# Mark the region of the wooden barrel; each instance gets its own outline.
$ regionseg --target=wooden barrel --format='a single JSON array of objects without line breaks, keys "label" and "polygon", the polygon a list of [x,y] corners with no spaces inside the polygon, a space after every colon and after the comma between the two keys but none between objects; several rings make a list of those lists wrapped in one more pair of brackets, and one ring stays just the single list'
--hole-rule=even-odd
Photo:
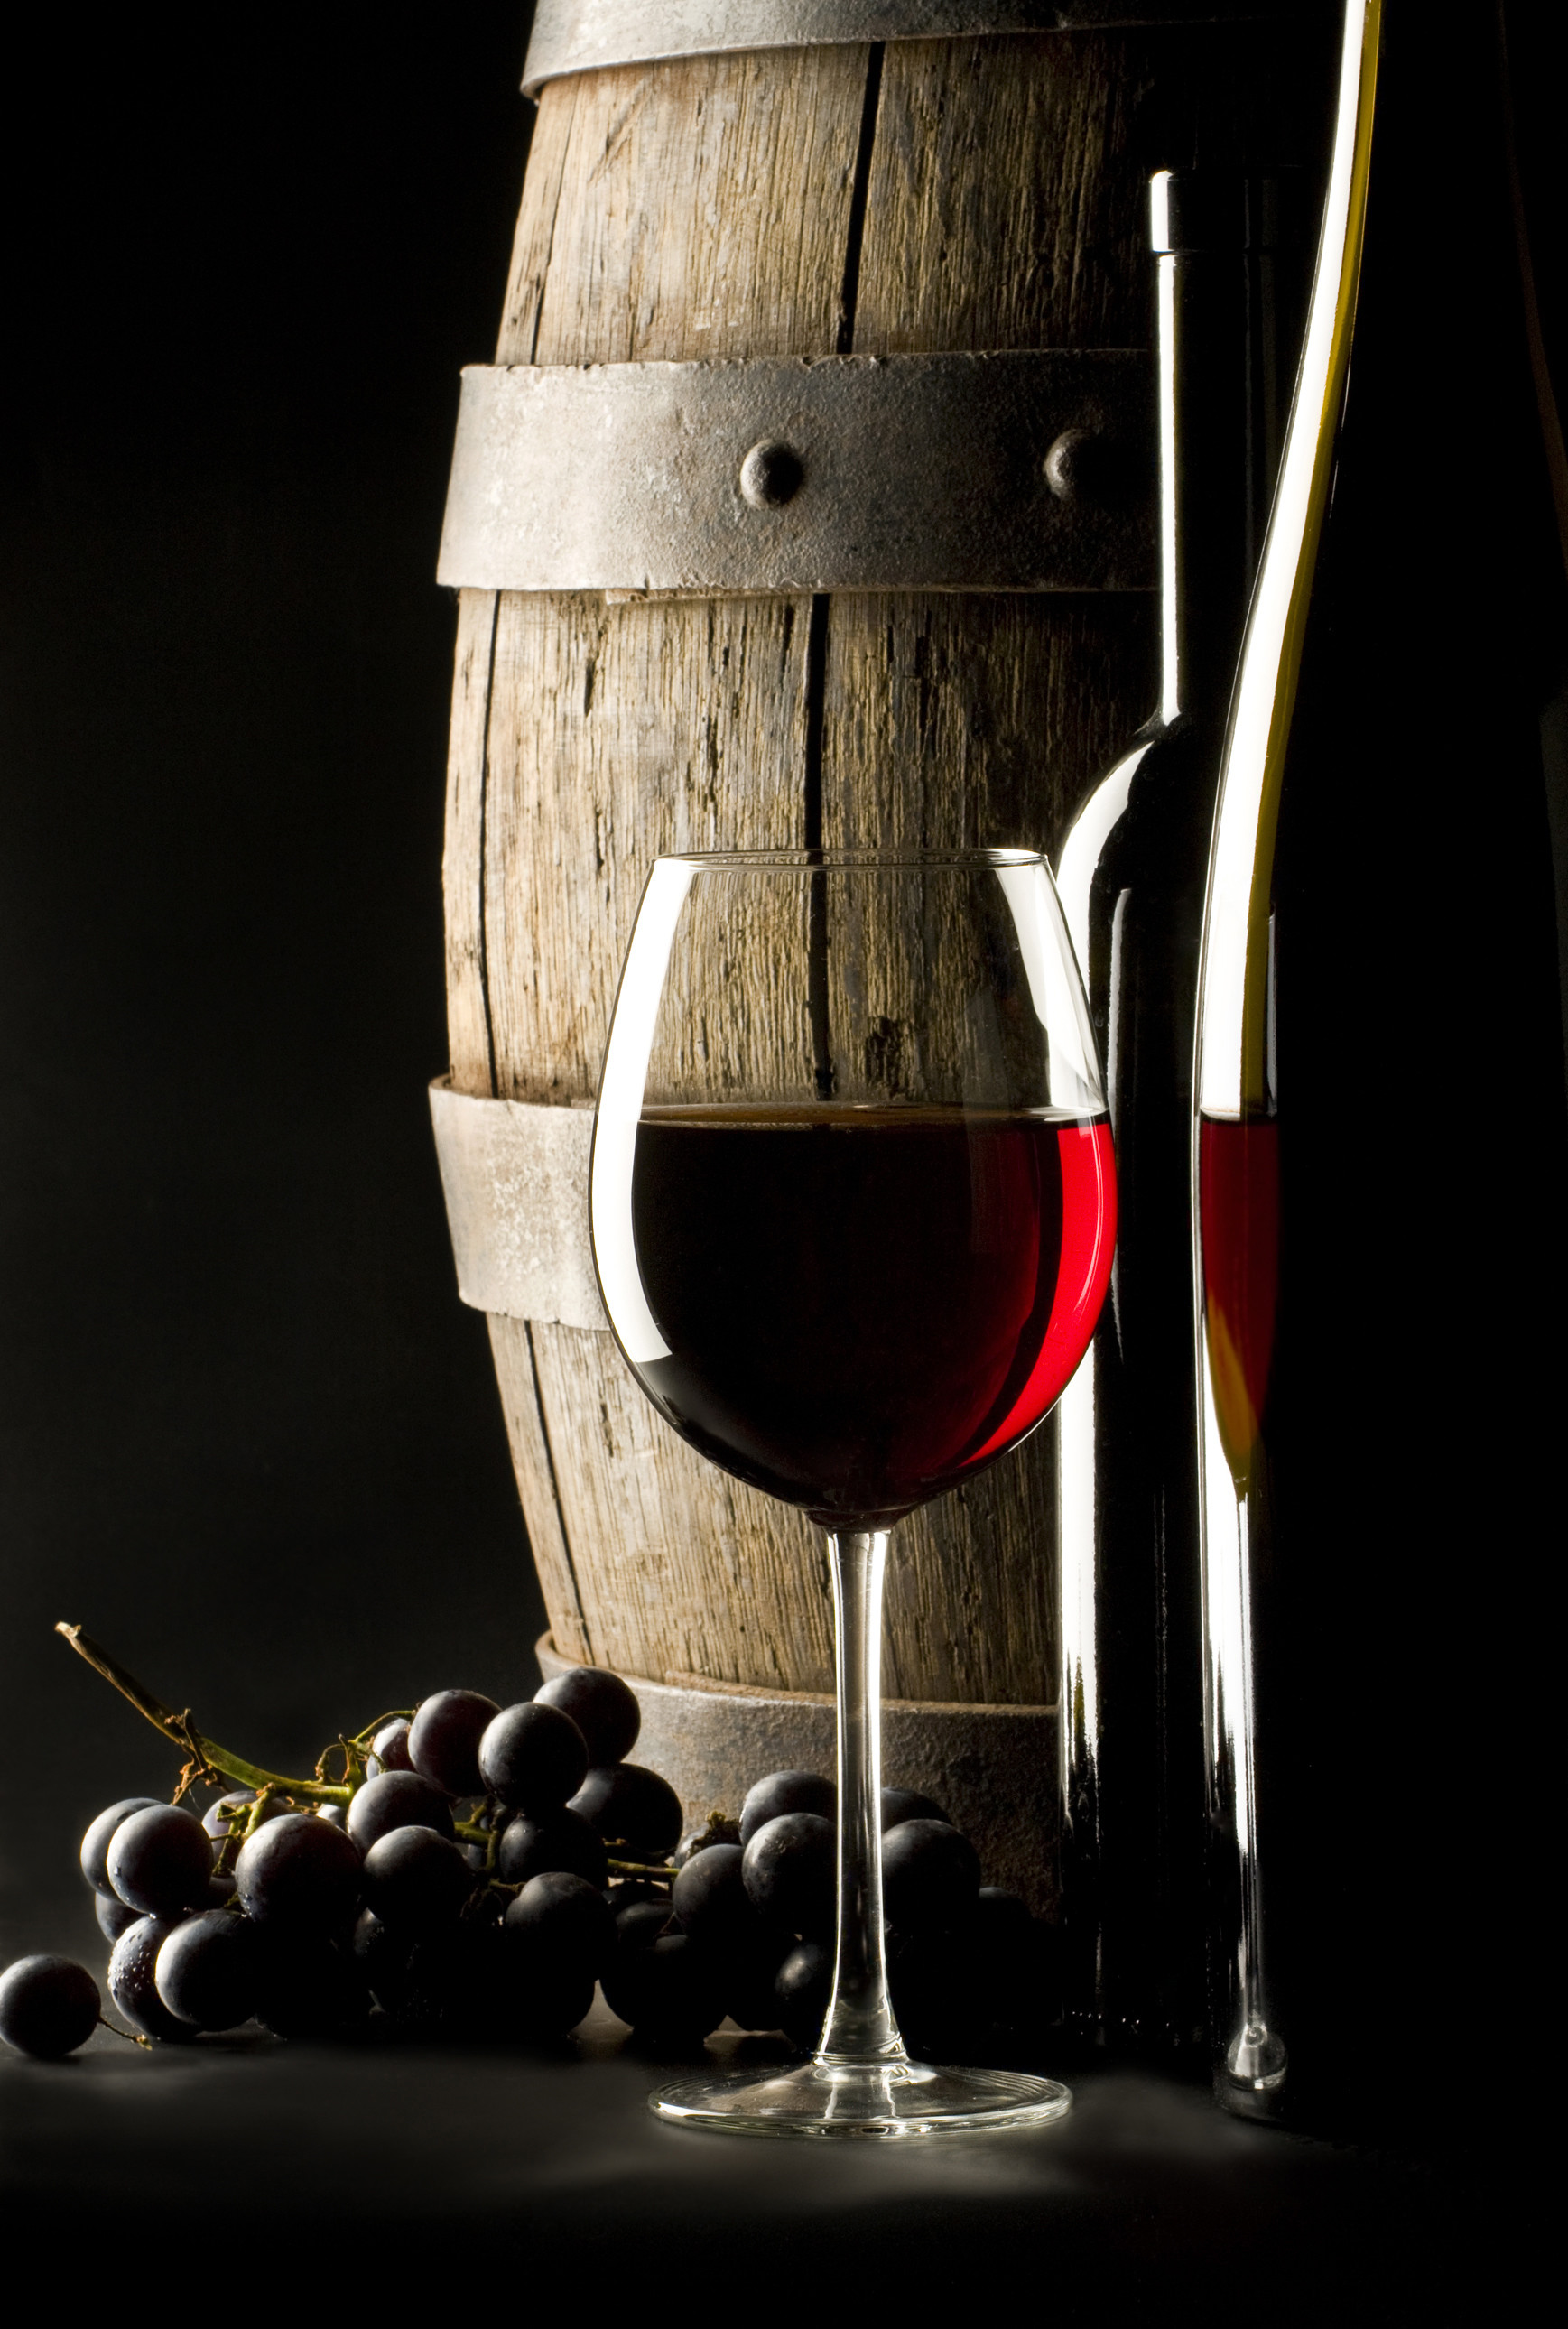
[{"label": "wooden barrel", "polygon": [[[1153,168],[1310,158],[1323,40],[1272,20],[866,42],[686,56],[568,73],[541,90],[496,358],[504,365],[614,365],[680,359],[1146,347],[1151,335],[1143,190]],[[1158,608],[1152,589],[955,591],[935,572],[927,589],[696,597],[466,589],[460,593],[445,869],[452,1089],[570,1109],[591,1105],[619,966],[650,859],[661,850],[834,843],[1055,846],[1082,796],[1153,705]],[[805,1520],[708,1466],[660,1423],[603,1330],[497,1314],[489,1328],[524,1510],[557,1652],[643,1677],[818,1694],[832,1685],[831,1610],[823,1543]],[[885,1690],[901,1702],[1051,1710],[1058,1702],[1053,1438],[1049,1429],[897,1530],[886,1597]],[[1001,1874],[1049,1899],[1052,1841],[1045,1817],[1032,1847],[1009,1842]]]}]

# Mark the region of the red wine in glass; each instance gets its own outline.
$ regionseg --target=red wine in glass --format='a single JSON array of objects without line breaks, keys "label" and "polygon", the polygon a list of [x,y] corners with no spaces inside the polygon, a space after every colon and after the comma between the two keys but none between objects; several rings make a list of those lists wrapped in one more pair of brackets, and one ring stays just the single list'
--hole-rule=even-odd
[{"label": "red wine in glass", "polygon": [[772,1495],[807,1508],[823,1525],[886,1523],[951,1487],[1019,1439],[1048,1413],[1082,1356],[1107,1287],[1114,1231],[1114,1180],[1107,1121],[950,1106],[749,1106],[736,1103],[647,1108],[638,1128],[632,1188],[633,1232],[643,1287],[670,1354],[640,1369],[640,1380],[665,1418],[713,1461]]}]

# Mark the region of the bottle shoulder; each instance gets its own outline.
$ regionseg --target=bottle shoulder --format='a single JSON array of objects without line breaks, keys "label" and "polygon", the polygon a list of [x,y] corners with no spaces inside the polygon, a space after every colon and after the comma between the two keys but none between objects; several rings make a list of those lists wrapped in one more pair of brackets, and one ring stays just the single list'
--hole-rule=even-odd
[{"label": "bottle shoulder", "polygon": [[1152,720],[1135,736],[1128,750],[1091,791],[1078,812],[1061,855],[1059,883],[1071,922],[1074,907],[1086,911],[1094,894],[1109,886],[1165,886],[1172,878],[1182,879],[1206,856],[1223,737],[1221,722],[1184,714],[1174,721]]}]

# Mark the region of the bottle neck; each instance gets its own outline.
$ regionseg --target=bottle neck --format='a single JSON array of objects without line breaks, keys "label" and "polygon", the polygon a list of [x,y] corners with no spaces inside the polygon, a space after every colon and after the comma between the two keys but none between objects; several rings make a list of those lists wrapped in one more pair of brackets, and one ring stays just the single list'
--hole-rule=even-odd
[{"label": "bottle neck", "polygon": [[1162,252],[1157,259],[1156,345],[1159,428],[1161,615],[1160,717],[1219,721],[1225,714],[1278,459],[1281,405],[1278,267],[1274,252],[1238,248]]}]

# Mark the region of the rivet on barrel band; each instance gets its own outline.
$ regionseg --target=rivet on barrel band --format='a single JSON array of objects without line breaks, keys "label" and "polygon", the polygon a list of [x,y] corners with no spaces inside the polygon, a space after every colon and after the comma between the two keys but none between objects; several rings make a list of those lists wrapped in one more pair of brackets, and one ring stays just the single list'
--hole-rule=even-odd
[{"label": "rivet on barrel band", "polygon": [[848,591],[1096,591],[1150,589],[1155,585],[1148,360],[1141,350],[1054,350],[565,366],[468,367],[465,374],[438,577],[447,586],[527,592],[605,590],[713,597]]},{"label": "rivet on barrel band", "polygon": [[797,47],[1243,20],[1267,14],[1260,0],[539,0],[525,62],[523,88],[532,97],[550,80],[571,73],[693,55]]}]

